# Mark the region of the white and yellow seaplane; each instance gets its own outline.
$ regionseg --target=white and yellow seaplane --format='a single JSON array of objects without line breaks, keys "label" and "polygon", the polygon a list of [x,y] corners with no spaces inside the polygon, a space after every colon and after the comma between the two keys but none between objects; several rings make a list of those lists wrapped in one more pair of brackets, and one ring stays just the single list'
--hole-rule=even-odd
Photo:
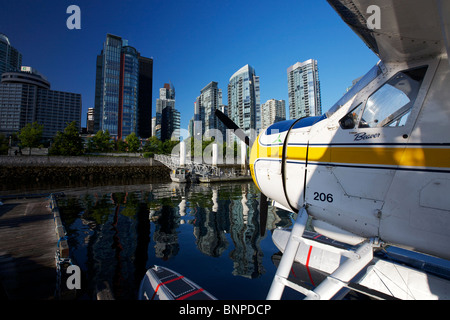
[{"label": "white and yellow seaplane", "polygon": [[[449,269],[441,268],[439,263],[450,260],[450,65],[448,57],[450,50],[450,1],[440,0],[327,0],[340,16],[381,60],[339,101],[324,115],[276,123],[264,130],[252,144],[249,164],[254,181],[262,193],[261,216],[263,228],[267,209],[266,197],[272,199],[277,206],[298,214],[292,230],[275,229],[272,236],[274,242],[283,254],[267,298],[280,299],[286,286],[303,293],[307,299],[334,299],[350,289],[363,292],[375,298],[424,299],[450,299]],[[292,280],[292,266],[299,263],[304,266],[314,287],[305,286]],[[380,10],[379,29],[369,25],[374,6]],[[217,112],[218,117],[231,128],[236,129],[224,115]],[[320,241],[311,235],[311,231],[326,237],[330,241]],[[397,251],[386,248],[402,248]]]}]

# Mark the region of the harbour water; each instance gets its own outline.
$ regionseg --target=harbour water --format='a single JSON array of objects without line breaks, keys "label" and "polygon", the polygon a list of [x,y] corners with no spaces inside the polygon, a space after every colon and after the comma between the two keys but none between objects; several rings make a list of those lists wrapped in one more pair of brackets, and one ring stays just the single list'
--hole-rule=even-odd
[{"label": "harbour water", "polygon": [[[270,231],[277,227],[289,227],[293,221],[290,213],[270,206],[265,236],[260,236],[259,213],[259,202],[260,192],[252,182],[239,183],[192,184],[162,183],[84,188],[64,189],[65,196],[57,201],[67,231],[72,261],[81,268],[82,284],[78,299],[95,299],[95,291],[106,284],[110,287],[115,299],[136,299],[140,281],[148,268],[154,265],[164,266],[178,272],[192,280],[219,299],[236,300],[246,299],[255,300],[265,299],[276,271],[274,258],[279,251],[272,242]],[[299,298],[297,293],[286,292],[285,298]]]}]

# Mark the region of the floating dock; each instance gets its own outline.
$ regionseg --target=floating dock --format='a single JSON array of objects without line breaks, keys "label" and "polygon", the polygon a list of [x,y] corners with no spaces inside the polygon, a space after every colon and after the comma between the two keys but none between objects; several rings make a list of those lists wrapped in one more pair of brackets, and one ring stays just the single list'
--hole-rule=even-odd
[{"label": "floating dock", "polygon": [[68,250],[67,241],[63,238],[65,231],[60,221],[59,212],[54,206],[54,196],[35,198],[3,198],[0,207],[0,293],[5,299],[16,300],[51,300],[57,298],[57,262],[60,257],[68,256]]}]

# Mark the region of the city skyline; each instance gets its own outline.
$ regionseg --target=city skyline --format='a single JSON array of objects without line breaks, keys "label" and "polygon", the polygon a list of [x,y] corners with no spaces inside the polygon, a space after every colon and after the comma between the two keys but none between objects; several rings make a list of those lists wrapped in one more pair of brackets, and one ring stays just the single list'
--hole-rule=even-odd
[{"label": "city skyline", "polygon": [[[244,65],[248,64],[255,68],[260,79],[261,101],[273,99],[288,101],[288,87],[286,69],[298,61],[304,61],[312,58],[319,62],[322,94],[322,111],[325,112],[343,95],[352,82],[379,60],[340,19],[326,1],[286,1],[282,6],[272,1],[230,1],[226,3],[201,1],[197,2],[185,2],[135,1],[132,5],[118,1],[95,3],[87,1],[75,1],[81,11],[81,30],[69,30],[66,26],[66,9],[72,2],[49,1],[47,5],[22,0],[6,3],[0,15],[0,31],[8,36],[13,46],[23,54],[23,65],[29,65],[46,74],[56,90],[82,93],[82,126],[87,126],[85,121],[88,108],[94,107],[95,85],[95,66],[99,43],[103,42],[107,33],[116,34],[130,41],[143,55],[154,59],[153,102],[154,106],[158,90],[169,80],[177,89],[177,107],[181,114],[181,128],[188,128],[188,124],[194,113],[194,103],[200,89],[212,81],[218,82],[220,88],[225,88],[231,75]],[[223,102],[227,101],[227,90],[223,91]]]}]

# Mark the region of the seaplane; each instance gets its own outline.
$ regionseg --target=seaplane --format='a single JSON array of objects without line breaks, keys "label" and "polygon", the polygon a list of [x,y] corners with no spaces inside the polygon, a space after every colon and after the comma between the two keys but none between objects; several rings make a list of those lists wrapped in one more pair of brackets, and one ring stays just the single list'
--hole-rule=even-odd
[{"label": "seaplane", "polygon": [[[263,229],[267,213],[267,197],[278,207],[292,212],[298,215],[291,230],[275,229],[271,237],[283,254],[267,297],[270,301],[280,299],[286,286],[303,293],[306,299],[335,299],[352,290],[380,299],[450,299],[450,193],[450,64],[448,58],[450,47],[450,1],[398,0],[327,0],[345,22],[381,60],[364,76],[333,106],[323,115],[279,122],[263,130],[254,142],[240,130],[240,138],[251,145],[249,165],[254,182],[262,193],[260,206],[261,222]],[[309,278],[311,286],[292,280],[295,266]],[[223,114],[215,113],[228,127],[238,131],[237,126]],[[373,9],[379,9],[379,28],[373,27]]]},{"label": "seaplane", "polygon": [[[275,206],[292,212],[295,218],[291,229],[273,229],[272,239],[282,254],[276,262],[278,267],[267,296],[267,300],[280,300],[286,287],[299,291],[307,299],[330,300],[344,298],[349,291],[362,293],[374,299],[450,299],[450,61],[450,0],[327,0],[343,20],[381,60],[323,115],[278,122],[266,128],[255,139],[244,132],[222,112],[216,110],[216,116],[243,141],[251,147],[249,165],[253,180],[261,192],[260,207],[261,234],[265,233],[269,198]],[[381,20],[374,24],[374,13],[377,9]]]}]

